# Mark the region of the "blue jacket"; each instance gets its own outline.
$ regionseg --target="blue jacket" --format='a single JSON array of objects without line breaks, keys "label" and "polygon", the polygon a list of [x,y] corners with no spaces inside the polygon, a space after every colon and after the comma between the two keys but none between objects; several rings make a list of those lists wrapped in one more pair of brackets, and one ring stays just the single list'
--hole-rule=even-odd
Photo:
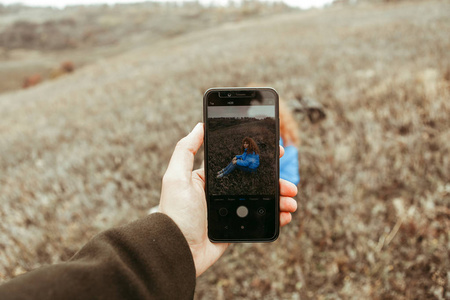
[{"label": "blue jacket", "polygon": [[241,155],[236,155],[237,160],[236,164],[239,166],[242,166],[247,167],[253,170],[256,170],[259,166],[259,155],[253,152],[252,154],[248,154],[247,151],[247,149],[245,149],[243,154]]},{"label": "blue jacket", "polygon": [[[296,185],[300,182],[299,165],[299,156],[298,149],[294,146],[288,146],[284,148],[285,152],[282,158],[280,158],[280,178],[284,179],[293,183]],[[280,145],[284,146],[282,139],[280,139]]]}]

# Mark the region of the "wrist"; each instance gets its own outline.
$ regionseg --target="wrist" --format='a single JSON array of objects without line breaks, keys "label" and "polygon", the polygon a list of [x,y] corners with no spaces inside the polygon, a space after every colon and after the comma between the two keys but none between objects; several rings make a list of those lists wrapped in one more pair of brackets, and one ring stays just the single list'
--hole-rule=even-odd
[{"label": "wrist", "polygon": [[200,248],[196,245],[191,246],[190,244],[189,246],[192,256],[193,260],[195,269],[196,277],[198,277],[204,272],[206,268],[203,267],[202,262],[202,254]]}]

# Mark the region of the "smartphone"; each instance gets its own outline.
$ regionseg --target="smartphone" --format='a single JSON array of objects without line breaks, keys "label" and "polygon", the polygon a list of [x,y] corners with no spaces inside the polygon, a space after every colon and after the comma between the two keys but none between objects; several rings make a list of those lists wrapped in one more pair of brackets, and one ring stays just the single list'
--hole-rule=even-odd
[{"label": "smartphone", "polygon": [[204,95],[205,148],[204,153],[206,184],[206,192],[208,219],[208,237],[213,242],[268,242],[276,240],[279,234],[279,98],[277,92],[272,88],[212,88],[207,90]]}]

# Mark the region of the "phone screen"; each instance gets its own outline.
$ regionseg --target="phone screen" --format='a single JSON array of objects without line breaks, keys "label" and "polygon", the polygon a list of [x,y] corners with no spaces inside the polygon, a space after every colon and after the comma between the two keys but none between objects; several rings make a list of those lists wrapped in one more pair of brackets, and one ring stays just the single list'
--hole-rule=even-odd
[{"label": "phone screen", "polygon": [[275,90],[268,88],[236,88],[234,89],[211,89],[206,92],[204,100],[205,108],[205,154],[206,192],[208,208],[208,233],[211,240],[216,241],[271,241],[276,239],[278,235],[279,195],[279,157],[278,96]]}]

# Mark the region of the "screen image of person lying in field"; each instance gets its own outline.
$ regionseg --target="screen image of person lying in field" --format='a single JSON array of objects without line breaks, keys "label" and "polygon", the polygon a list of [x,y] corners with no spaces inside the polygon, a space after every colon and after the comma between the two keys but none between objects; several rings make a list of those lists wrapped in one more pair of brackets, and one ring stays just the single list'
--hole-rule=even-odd
[{"label": "screen image of person lying in field", "polygon": [[236,168],[243,171],[248,172],[255,172],[259,166],[260,162],[259,161],[259,155],[260,151],[256,143],[253,139],[249,137],[245,137],[242,141],[241,152],[243,153],[240,155],[236,155],[228,165],[217,173],[217,178],[221,178],[233,172]]}]

